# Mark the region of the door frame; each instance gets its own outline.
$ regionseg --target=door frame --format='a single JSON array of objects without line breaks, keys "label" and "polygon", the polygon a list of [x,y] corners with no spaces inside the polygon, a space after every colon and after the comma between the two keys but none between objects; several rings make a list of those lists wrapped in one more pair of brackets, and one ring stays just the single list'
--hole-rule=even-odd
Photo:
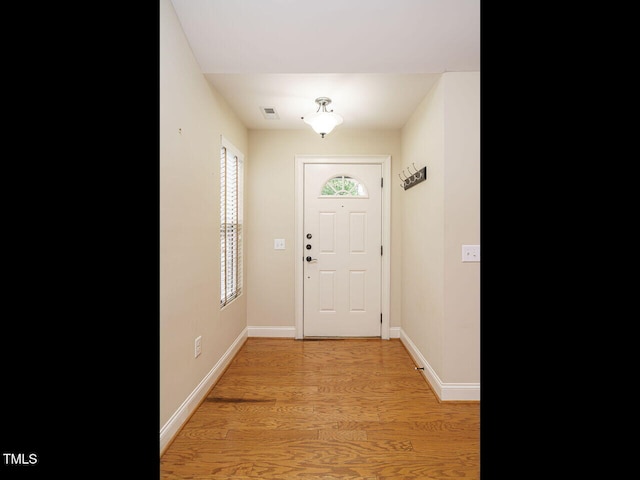
[{"label": "door frame", "polygon": [[295,239],[294,243],[295,269],[295,339],[303,339],[303,329],[304,311],[303,307],[304,289],[304,234],[303,230],[304,222],[304,165],[309,164],[380,164],[382,168],[383,187],[382,192],[382,244],[383,250],[381,276],[381,311],[382,315],[381,332],[381,338],[386,340],[390,339],[390,298],[391,284],[390,280],[391,252],[390,244],[391,236],[390,228],[391,200],[391,184],[390,180],[391,168],[391,155],[295,155]]}]

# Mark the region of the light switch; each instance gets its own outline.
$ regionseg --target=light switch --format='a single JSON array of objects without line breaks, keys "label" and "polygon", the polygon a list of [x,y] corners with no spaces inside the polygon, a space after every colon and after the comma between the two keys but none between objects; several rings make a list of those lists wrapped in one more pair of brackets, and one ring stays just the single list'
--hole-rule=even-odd
[{"label": "light switch", "polygon": [[480,262],[480,245],[462,245],[462,262]]},{"label": "light switch", "polygon": [[285,239],[274,239],[274,249],[279,250],[284,250],[285,248]]}]

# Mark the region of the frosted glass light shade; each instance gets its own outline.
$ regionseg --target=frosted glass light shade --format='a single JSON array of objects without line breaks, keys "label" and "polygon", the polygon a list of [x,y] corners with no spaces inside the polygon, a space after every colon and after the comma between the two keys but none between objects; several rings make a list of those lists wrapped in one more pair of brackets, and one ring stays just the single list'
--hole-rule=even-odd
[{"label": "frosted glass light shade", "polygon": [[324,138],[324,135],[330,133],[335,127],[343,122],[342,116],[334,113],[324,111],[326,112],[318,112],[304,117],[304,122],[310,125],[316,133],[321,134]]}]

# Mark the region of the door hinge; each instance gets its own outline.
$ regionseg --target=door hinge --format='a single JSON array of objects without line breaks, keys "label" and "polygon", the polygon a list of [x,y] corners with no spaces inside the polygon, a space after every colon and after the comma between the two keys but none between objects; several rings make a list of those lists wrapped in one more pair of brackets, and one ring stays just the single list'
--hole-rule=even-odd
[{"label": "door hinge", "polygon": [[383,247],[381,244],[381,257],[383,254]]},{"label": "door hinge", "polygon": [[380,322],[382,325],[382,321],[383,315],[381,312],[380,317]]},{"label": "door hinge", "polygon": [[381,181],[381,189],[383,186],[383,180],[384,180],[382,176]]}]

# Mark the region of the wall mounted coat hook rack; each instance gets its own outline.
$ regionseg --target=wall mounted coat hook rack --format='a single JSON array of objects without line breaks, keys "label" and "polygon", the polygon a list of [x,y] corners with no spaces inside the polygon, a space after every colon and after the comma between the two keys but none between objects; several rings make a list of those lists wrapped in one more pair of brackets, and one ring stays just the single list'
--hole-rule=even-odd
[{"label": "wall mounted coat hook rack", "polygon": [[407,171],[410,175],[405,175],[404,170],[398,175],[402,182],[401,187],[406,190],[426,180],[427,177],[426,166],[425,166],[420,169],[415,168],[415,163],[412,163],[414,172],[411,172],[411,167],[407,167]]}]

